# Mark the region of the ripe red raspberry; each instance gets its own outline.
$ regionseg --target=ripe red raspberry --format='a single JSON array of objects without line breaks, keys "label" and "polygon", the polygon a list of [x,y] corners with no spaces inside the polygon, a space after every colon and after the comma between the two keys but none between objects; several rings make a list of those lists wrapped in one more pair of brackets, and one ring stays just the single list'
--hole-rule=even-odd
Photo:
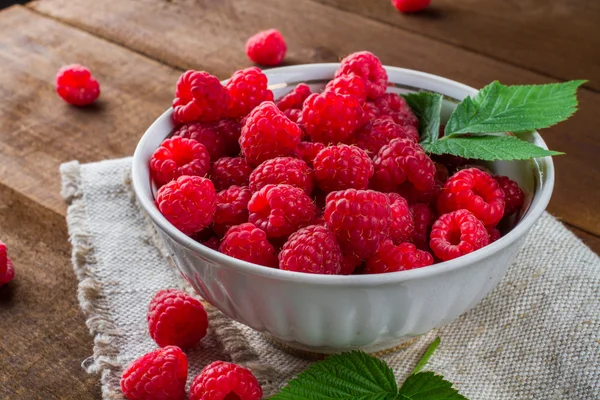
[{"label": "ripe red raspberry", "polygon": [[213,236],[209,238],[200,242],[203,245],[213,250],[218,251],[221,241],[220,237],[215,236]]},{"label": "ripe red raspberry", "polygon": [[156,202],[160,211],[170,223],[182,232],[189,235],[199,231],[211,224],[216,208],[216,192],[212,182],[206,178],[195,176],[186,176],[184,175],[168,183],[160,188],[156,195]]},{"label": "ripe red raspberry", "polygon": [[345,254],[353,254],[361,259],[366,259],[375,253],[383,240],[388,237],[392,214],[389,199],[385,194],[369,190],[361,190],[350,189],[343,191],[332,192],[327,197],[324,215],[328,228],[335,233],[341,247]]},{"label": "ripe red raspberry", "polygon": [[396,245],[405,242],[409,242],[411,241],[414,228],[413,218],[407,201],[403,197],[396,193],[388,193],[392,214],[392,218],[389,237]]},{"label": "ripe red raspberry", "polygon": [[421,146],[413,141],[408,139],[393,139],[390,143],[382,147],[377,155],[373,160],[375,171],[371,184],[375,189],[386,192],[393,192],[397,190],[399,185],[408,180],[417,190],[426,191],[433,189],[435,182],[435,175],[436,171],[434,163],[425,153]]},{"label": "ripe red raspberry", "polygon": [[169,139],[165,139],[157,150],[153,154],[150,161],[150,168],[153,176],[157,184],[161,186],[183,175],[196,176],[205,176],[210,170],[210,156],[205,146],[193,139],[187,139],[177,136]]},{"label": "ripe red raspberry", "polygon": [[131,363],[125,370],[122,375],[120,383],[123,394],[130,400],[148,400],[152,399],[173,400],[184,400],[186,396],[185,386],[188,372],[188,362],[185,354],[177,346],[167,346],[144,355]]},{"label": "ripe red raspberry", "polygon": [[257,192],[254,193],[248,205],[249,215],[249,221],[266,232],[269,238],[285,237],[302,227],[309,225],[314,219],[316,211],[315,205],[310,197],[305,194],[303,190],[293,186],[284,184],[276,185],[270,184],[265,186]]},{"label": "ripe red raspberry", "polygon": [[56,76],[56,91],[67,103],[78,106],[84,106],[92,103],[100,96],[100,89],[98,81],[92,76],[90,70],[78,64],[63,66],[58,72]]},{"label": "ripe red raspberry", "polygon": [[357,132],[353,143],[365,150],[370,156],[374,157],[382,147],[386,145],[392,140],[398,138],[408,139],[418,143],[419,137],[417,129],[410,125],[403,126],[396,124],[392,118],[388,116],[386,117],[378,117],[374,119],[368,124]]},{"label": "ripe red raspberry", "polygon": [[429,231],[434,221],[435,217],[434,213],[427,204],[417,203],[410,207],[413,219],[414,228],[411,241],[420,249],[427,249],[428,243]]},{"label": "ripe red raspberry", "polygon": [[449,178],[445,185],[437,201],[437,207],[440,214],[444,214],[455,210],[466,209],[470,211],[487,226],[492,227],[496,225],[504,215],[504,193],[495,180],[488,174],[476,168],[471,168],[459,171]]},{"label": "ripe red raspberry", "polygon": [[438,220],[433,224],[430,236],[430,248],[438,258],[444,261],[450,260],[472,252],[481,248],[487,245],[489,241],[486,229],[480,220],[468,210],[461,209],[440,216]]},{"label": "ripe red raspberry", "polygon": [[247,187],[231,186],[228,189],[221,191],[217,194],[215,214],[213,220],[213,231],[222,237],[231,226],[239,225],[248,221],[248,211],[247,206],[253,192]]},{"label": "ripe red raspberry", "polygon": [[362,258],[352,253],[348,254],[345,254],[343,258],[340,273],[340,275],[352,275],[355,271],[359,271],[362,266],[363,262]]},{"label": "ripe red raspberry", "polygon": [[7,254],[7,248],[5,244],[0,240],[0,286],[8,283],[13,280],[15,273],[13,264],[11,260]]},{"label": "ripe red raspberry", "polygon": [[185,138],[194,140],[205,146],[209,153],[211,161],[213,162],[228,155],[227,147],[228,145],[227,138],[218,131],[216,127],[216,123],[191,123],[183,126],[174,133],[175,137],[179,136]]},{"label": "ripe red raspberry", "polygon": [[250,114],[242,130],[240,141],[242,152],[250,165],[258,165],[264,161],[276,157],[292,155],[298,144],[302,135],[302,132],[298,125],[289,120],[272,102],[265,102],[255,108]]},{"label": "ripe red raspberry", "polygon": [[279,261],[280,269],[300,272],[322,274],[339,274],[343,257],[340,247],[333,232],[324,226],[316,225],[311,225],[292,234],[283,247],[279,255]]},{"label": "ripe red raspberry", "polygon": [[269,267],[274,267],[278,265],[273,246],[269,242],[265,232],[251,223],[245,223],[230,228],[226,233],[221,242],[218,250],[222,253],[238,259],[252,263]]},{"label": "ripe red raspberry", "polygon": [[367,97],[370,99],[375,99],[383,95],[386,91],[388,80],[387,72],[383,67],[379,59],[373,54],[366,51],[352,53],[342,60],[340,66],[335,74],[336,78],[343,75],[355,74],[363,79],[366,84]]},{"label": "ripe red raspberry", "polygon": [[398,187],[398,193],[402,195],[410,203],[426,203],[435,205],[444,185],[444,184],[448,177],[448,171],[446,167],[440,163],[434,162],[436,170],[435,181],[434,187],[430,190],[424,191],[417,190],[410,182],[405,182]]},{"label": "ripe red raspberry", "polygon": [[357,98],[360,104],[365,103],[367,94],[367,91],[364,79],[354,73],[349,75],[342,75],[330,81],[325,87],[325,91],[330,91],[339,94],[353,96]]},{"label": "ripe red raspberry", "polygon": [[224,190],[234,185],[239,186],[248,186],[249,182],[249,177],[252,171],[252,169],[243,157],[237,157],[233,158],[229,157],[224,157],[214,162],[211,172],[211,176],[216,190]]},{"label": "ripe red raspberry", "polygon": [[285,41],[281,33],[275,29],[271,29],[259,32],[248,39],[246,43],[246,53],[250,60],[256,63],[267,66],[272,66],[279,65],[282,61],[285,55],[287,48]]},{"label": "ripe red raspberry", "polygon": [[428,7],[431,1],[432,0],[392,0],[392,3],[396,9],[397,9],[401,12],[406,13],[418,12]]},{"label": "ripe red raspberry", "polygon": [[267,88],[267,78],[261,70],[256,67],[251,67],[246,69],[237,71],[234,73],[226,85],[230,96],[230,105],[226,115],[231,118],[242,118],[249,114],[256,106],[265,101],[273,101],[273,92]]},{"label": "ripe red raspberry", "polygon": [[183,349],[191,348],[200,342],[200,340],[206,336],[208,325],[208,317],[203,305],[196,299],[182,291],[174,289],[159,290],[152,299],[149,305],[147,316],[149,332],[154,341],[161,347],[171,346],[176,346]]},{"label": "ripe red raspberry", "polygon": [[194,378],[190,388],[190,395],[189,400],[258,400],[262,398],[262,389],[256,378],[249,370],[238,365],[222,361],[215,361],[204,368],[199,375]]},{"label": "ripe red raspberry", "polygon": [[311,194],[314,186],[312,170],[308,167],[304,161],[295,158],[287,157],[279,157],[265,161],[255,168],[250,177],[250,182],[249,186],[253,193],[258,191],[268,184],[287,184],[302,189],[307,195]]},{"label": "ripe red raspberry", "polygon": [[383,96],[375,100],[374,105],[379,109],[379,116],[391,116],[395,122],[400,125],[411,125],[418,129],[418,119],[414,114],[412,110],[403,97],[395,93],[385,93]]},{"label": "ripe red raspberry", "polygon": [[173,101],[173,120],[179,123],[202,122],[210,122],[219,120],[225,113],[229,107],[230,97],[227,90],[220,82],[217,77],[203,71],[188,70],[181,75],[176,85],[175,98]]},{"label": "ripe red raspberry", "polygon": [[348,140],[357,129],[364,125],[365,119],[363,111],[358,100],[352,96],[343,95],[331,92],[324,92],[320,94],[313,94],[306,99],[302,113],[302,121],[305,127],[307,133],[311,138],[313,142],[319,142],[327,144],[335,144],[342,143]]},{"label": "ripe red raspberry", "polygon": [[367,101],[362,107],[365,114],[366,118],[370,121],[376,118],[380,117],[380,112],[378,108],[373,101]]},{"label": "ripe red raspberry", "polygon": [[308,166],[313,166],[313,162],[319,152],[327,146],[325,144],[316,142],[300,142],[297,147],[294,154],[303,159]]},{"label": "ripe red raspberry", "polygon": [[434,261],[432,255],[425,251],[418,250],[414,244],[408,243],[403,243],[396,245],[390,239],[386,239],[380,246],[376,253],[367,259],[365,265],[364,274],[373,274],[402,271],[419,268],[432,265]]},{"label": "ripe red raspberry", "polygon": [[500,231],[496,228],[489,228],[487,229],[489,242],[490,244],[494,242],[499,239],[502,235]]},{"label": "ripe red raspberry", "polygon": [[[303,129],[302,125],[302,120],[301,116],[302,114],[302,110],[298,109],[287,109],[283,111],[284,115],[293,122],[298,124],[301,129]],[[305,136],[304,134],[301,136]]]},{"label": "ripe red raspberry", "polygon": [[372,161],[365,151],[355,146],[340,145],[325,148],[318,153],[313,162],[315,179],[319,187],[326,193],[338,190],[353,189],[367,189],[370,179],[373,175],[374,170]]},{"label": "ripe red raspberry", "polygon": [[311,90],[309,86],[304,83],[300,83],[291,91],[285,95],[276,102],[277,106],[281,111],[285,111],[289,109],[297,109],[301,110],[303,106],[304,101],[311,95]]},{"label": "ripe red raspberry", "polygon": [[516,182],[505,176],[495,176],[494,178],[498,184],[500,188],[504,193],[504,199],[505,203],[504,216],[510,215],[520,210],[524,203],[524,193]]},{"label": "ripe red raspberry", "polygon": [[238,121],[231,119],[223,119],[214,124],[214,128],[216,131],[225,141],[226,154],[230,156],[236,156],[240,154],[239,140],[241,133],[241,125]]}]

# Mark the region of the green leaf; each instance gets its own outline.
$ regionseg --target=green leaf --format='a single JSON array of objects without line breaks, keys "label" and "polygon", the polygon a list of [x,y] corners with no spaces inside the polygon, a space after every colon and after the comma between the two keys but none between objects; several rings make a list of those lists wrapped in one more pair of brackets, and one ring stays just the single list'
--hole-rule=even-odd
[{"label": "green leaf", "polygon": [[391,400],[397,398],[398,389],[392,369],[388,367],[386,363],[366,353],[357,351],[331,356],[324,360],[314,364],[296,378],[292,380],[276,395],[271,399],[280,400],[294,400],[356,399]]},{"label": "green leaf", "polygon": [[439,134],[440,118],[443,96],[437,93],[425,92],[420,92],[416,93],[411,93],[403,95],[403,96],[414,113],[419,119],[420,142],[431,143],[438,139]]},{"label": "green leaf", "polygon": [[432,342],[411,373],[412,374],[410,375],[419,373],[423,368],[426,364],[435,351],[439,345],[441,340],[440,341],[440,337],[436,337],[436,339]]},{"label": "green leaf", "polygon": [[468,400],[459,393],[456,389],[452,388],[452,383],[445,380],[441,376],[436,375],[432,372],[421,372],[409,376],[400,389],[398,398],[404,400]]},{"label": "green leaf", "polygon": [[565,153],[547,150],[512,136],[471,136],[469,137],[445,137],[433,143],[422,145],[426,152],[436,154],[449,154],[458,156],[468,158],[492,161],[493,160],[521,160],[547,156],[561,155]]},{"label": "green leaf", "polygon": [[445,128],[445,135],[475,133],[515,132],[545,128],[567,119],[577,110],[576,89],[587,81],[581,80],[569,81],[571,82],[540,85],[525,85],[505,86],[496,81],[486,86],[473,98],[467,97],[459,104],[452,114]]}]

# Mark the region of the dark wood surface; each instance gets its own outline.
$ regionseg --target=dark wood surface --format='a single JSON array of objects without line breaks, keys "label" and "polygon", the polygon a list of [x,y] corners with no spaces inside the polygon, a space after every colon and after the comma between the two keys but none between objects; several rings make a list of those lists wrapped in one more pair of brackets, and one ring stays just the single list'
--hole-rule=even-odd
[{"label": "dark wood surface", "polygon": [[[204,69],[224,79],[236,69],[250,65],[243,51],[246,38],[260,29],[275,27],[283,31],[289,47],[286,64],[336,61],[350,52],[366,49],[377,53],[384,63],[427,71],[479,87],[495,79],[508,83],[537,83],[576,78],[592,79],[580,93],[580,111],[573,119],[543,133],[550,146],[568,155],[556,158],[557,184],[549,210],[594,250],[600,253],[600,213],[595,209],[600,202],[600,170],[595,159],[600,150],[596,125],[600,108],[600,90],[598,2],[592,0],[505,2],[498,0],[433,0],[433,8],[425,14],[410,16],[398,15],[387,0],[294,0],[236,1],[162,0],[38,0],[27,7],[17,6],[0,11],[0,218],[0,239],[6,242],[17,269],[17,280],[0,290],[0,399],[100,399],[98,377],[86,375],[79,364],[92,353],[92,342],[79,309],[64,215],[66,208],[59,194],[58,165],[73,158],[85,162],[130,155],[145,128],[169,105],[177,75],[186,68]],[[93,108],[77,109],[64,104],[54,93],[54,75],[61,65],[75,62],[89,66],[102,84],[102,98]]]}]

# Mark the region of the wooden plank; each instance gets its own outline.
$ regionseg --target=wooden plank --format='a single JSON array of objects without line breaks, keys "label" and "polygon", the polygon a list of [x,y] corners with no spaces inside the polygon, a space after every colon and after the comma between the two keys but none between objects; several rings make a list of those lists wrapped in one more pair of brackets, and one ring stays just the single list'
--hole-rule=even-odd
[{"label": "wooden plank", "polygon": [[595,253],[600,255],[600,237],[581,230],[568,224],[564,225],[583,241],[586,245],[592,249]]},{"label": "wooden plank", "polygon": [[484,54],[561,80],[580,79],[589,79],[588,87],[600,90],[600,2],[587,0],[554,1],[548,0],[515,1],[495,0],[434,0],[426,11],[418,14],[406,15],[397,11],[389,1],[337,0],[313,0],[318,2],[349,11],[395,26]]}]

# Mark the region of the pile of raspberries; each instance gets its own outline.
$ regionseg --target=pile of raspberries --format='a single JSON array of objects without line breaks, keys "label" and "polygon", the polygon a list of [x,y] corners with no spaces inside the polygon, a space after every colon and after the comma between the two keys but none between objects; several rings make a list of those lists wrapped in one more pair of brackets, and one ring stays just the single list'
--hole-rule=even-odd
[{"label": "pile of raspberries", "polygon": [[150,165],[154,181],[159,187],[155,201],[161,213],[178,229],[206,246],[238,259],[272,268],[318,274],[369,274],[409,270],[456,258],[474,251],[500,238],[499,222],[522,208],[525,197],[518,184],[506,177],[494,175],[471,161],[456,157],[427,155],[419,143],[418,119],[401,95],[386,92],[389,80],[380,60],[370,52],[363,51],[352,54],[343,59],[333,79],[317,94],[303,82],[277,101],[267,86],[267,78],[256,66],[238,71],[223,85],[208,72],[186,71],[177,83],[172,116],[178,127],[170,138],[166,139],[151,157]]}]

